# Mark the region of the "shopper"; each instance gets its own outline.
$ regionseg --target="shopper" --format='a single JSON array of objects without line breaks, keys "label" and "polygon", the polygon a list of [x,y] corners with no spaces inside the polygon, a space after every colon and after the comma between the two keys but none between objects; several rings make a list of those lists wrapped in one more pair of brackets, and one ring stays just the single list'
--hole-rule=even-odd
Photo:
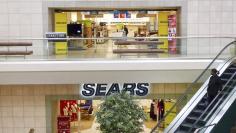
[{"label": "shopper", "polygon": [[157,120],[156,106],[156,101],[157,100],[153,99],[150,107],[150,118],[155,121]]},{"label": "shopper", "polygon": [[165,110],[165,104],[163,99],[160,99],[158,103],[158,120],[161,121],[159,120],[163,119]]},{"label": "shopper", "polygon": [[218,75],[219,73],[215,68],[211,70],[211,75],[210,80],[208,84],[207,92],[208,98],[208,104],[210,104],[214,98],[215,98],[218,93],[218,91],[221,91],[222,89],[222,82],[219,76]]},{"label": "shopper", "polygon": [[127,38],[129,32],[127,27],[126,26],[125,24],[124,27],[124,33]]}]

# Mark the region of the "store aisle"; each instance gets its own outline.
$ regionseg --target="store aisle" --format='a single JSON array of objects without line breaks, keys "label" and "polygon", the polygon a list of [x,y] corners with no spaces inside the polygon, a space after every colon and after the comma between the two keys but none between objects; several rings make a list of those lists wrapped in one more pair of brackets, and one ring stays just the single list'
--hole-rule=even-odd
[{"label": "store aisle", "polygon": [[[99,125],[96,121],[96,119],[94,119],[93,124],[91,128],[86,130],[82,130],[82,131],[78,133],[102,133],[100,132],[98,126],[99,128]],[[144,124],[144,131],[141,133],[148,133],[152,130],[148,128],[147,128]]]}]

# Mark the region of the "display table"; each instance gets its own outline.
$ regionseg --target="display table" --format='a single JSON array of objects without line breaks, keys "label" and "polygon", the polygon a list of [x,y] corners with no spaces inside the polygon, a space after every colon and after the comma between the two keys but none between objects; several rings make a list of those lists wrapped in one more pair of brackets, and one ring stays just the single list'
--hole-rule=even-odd
[{"label": "display table", "polygon": [[[120,53],[163,53],[166,52],[162,49],[158,49],[157,46],[157,45],[161,45],[165,44],[163,42],[155,41],[131,41],[121,40],[117,40],[119,41],[115,41],[114,44],[115,45],[119,46],[116,48],[118,49],[113,49],[113,53],[119,54]],[[146,49],[138,47],[140,48],[136,49],[129,49],[128,47],[122,48],[118,47],[123,45],[140,45],[138,46],[145,45],[155,45],[155,48],[150,48],[152,49],[146,48]]]},{"label": "display table", "polygon": [[123,37],[123,31],[118,31],[120,32],[112,32],[109,37]]}]

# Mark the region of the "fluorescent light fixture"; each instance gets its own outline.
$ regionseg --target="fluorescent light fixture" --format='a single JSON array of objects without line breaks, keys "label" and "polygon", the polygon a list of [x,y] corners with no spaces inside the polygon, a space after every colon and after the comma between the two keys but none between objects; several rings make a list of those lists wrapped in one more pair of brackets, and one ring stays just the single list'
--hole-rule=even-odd
[{"label": "fluorescent light fixture", "polygon": [[71,21],[73,22],[77,22],[78,18],[77,20],[77,12],[71,12]]}]

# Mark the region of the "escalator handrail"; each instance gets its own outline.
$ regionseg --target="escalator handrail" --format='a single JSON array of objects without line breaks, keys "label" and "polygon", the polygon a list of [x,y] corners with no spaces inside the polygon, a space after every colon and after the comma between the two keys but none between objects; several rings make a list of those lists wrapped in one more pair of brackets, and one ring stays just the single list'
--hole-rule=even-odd
[{"label": "escalator handrail", "polygon": [[[197,126],[196,125],[200,120],[207,112],[208,110],[211,106],[212,104],[213,106],[213,104],[219,96],[227,86],[231,80],[235,77],[236,73],[236,71],[230,78],[224,86],[221,92],[217,94],[217,95],[207,107],[208,108],[205,108],[203,112],[193,124],[193,125],[188,131],[188,133],[190,133],[193,128]],[[220,101],[222,98],[220,100],[219,99],[217,103],[216,103],[212,109],[212,110],[216,108],[214,107],[217,107],[219,105]]]},{"label": "escalator handrail", "polygon": [[207,73],[207,71],[210,67],[215,61],[224,51],[224,50],[233,44],[235,44],[236,42],[236,41],[232,41],[223,48],[221,50],[216,56],[203,71],[194,81],[186,90],[182,97],[178,98],[176,102],[164,116],[156,125],[151,131],[151,133],[153,133],[160,125],[163,120],[164,122],[164,120],[176,106],[178,102],[180,102],[185,98],[189,91],[191,91],[190,89],[192,88],[194,84],[196,84],[199,79],[203,76],[206,71]]}]

